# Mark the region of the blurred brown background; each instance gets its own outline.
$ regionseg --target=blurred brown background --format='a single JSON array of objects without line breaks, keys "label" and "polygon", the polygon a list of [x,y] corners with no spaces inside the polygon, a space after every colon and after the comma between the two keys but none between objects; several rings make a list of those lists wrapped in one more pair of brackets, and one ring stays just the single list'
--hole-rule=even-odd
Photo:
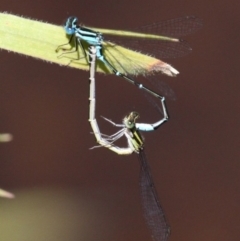
[{"label": "blurred brown background", "polygon": [[[194,52],[186,57],[167,60],[182,73],[173,79],[160,75],[160,79],[165,81],[176,93],[176,101],[166,100],[170,117],[169,122],[153,133],[144,134],[146,141],[146,151],[160,199],[172,230],[170,241],[214,241],[239,240],[240,232],[240,187],[239,130],[239,34],[239,1],[182,1],[170,0],[128,1],[92,0],[72,1],[21,1],[1,0],[0,10],[60,25],[71,15],[76,15],[82,23],[91,26],[120,29],[127,29],[157,21],[188,15],[195,15],[203,19],[204,27],[196,33],[185,38],[189,41]],[[7,132],[14,134],[14,141],[0,145],[0,187],[16,193],[16,200],[0,199],[0,241],[41,241],[112,240],[116,241],[137,240],[152,240],[143,218],[140,201],[138,182],[139,167],[136,155],[124,157],[115,154],[103,148],[88,150],[96,144],[88,122],[88,73],[74,69],[59,66],[5,51],[0,52],[0,133]],[[141,122],[153,122],[160,118],[158,114],[146,100],[140,92],[120,78],[97,74],[97,115],[102,133],[113,133],[115,129],[99,118],[103,115],[119,123],[124,115],[133,109],[141,113]]]}]

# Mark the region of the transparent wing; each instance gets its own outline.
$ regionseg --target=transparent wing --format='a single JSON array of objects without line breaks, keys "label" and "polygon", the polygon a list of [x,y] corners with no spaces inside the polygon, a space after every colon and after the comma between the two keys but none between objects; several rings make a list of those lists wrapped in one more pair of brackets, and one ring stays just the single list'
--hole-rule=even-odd
[{"label": "transparent wing", "polygon": [[180,37],[188,35],[195,32],[201,28],[203,24],[202,19],[200,19],[195,16],[184,16],[174,19],[172,19],[164,21],[158,22],[140,27],[135,29],[136,31],[141,32],[150,33],[167,36],[172,37]]},{"label": "transparent wing", "polygon": [[103,53],[107,60],[120,72],[127,75],[142,75],[149,74],[150,70],[146,69],[141,59],[137,59],[132,56],[125,55],[119,48],[115,48],[115,46],[111,43],[106,42],[106,45],[103,46]]},{"label": "transparent wing", "polygon": [[[144,72],[144,70],[142,67],[140,58],[139,60],[132,61],[128,56],[123,56],[122,54],[121,52],[114,48],[104,48],[104,55],[118,71],[134,79],[137,77],[133,76],[132,72],[134,69],[136,75],[144,75],[144,79],[142,80],[146,80],[146,86],[152,88],[159,94],[167,98],[172,100],[176,100],[176,96],[174,91],[173,90],[168,84],[161,80],[161,75],[155,75],[150,73],[152,72]],[[121,58],[124,58],[124,63],[127,63],[127,66],[121,63]],[[120,59],[116,59],[115,55],[120,56],[122,56]],[[147,99],[149,97],[147,93],[146,92]],[[131,72],[129,73],[128,68]]]},{"label": "transparent wing", "polygon": [[[146,86],[146,87],[151,89],[158,93],[159,95],[163,96],[168,99],[173,100],[173,101],[177,99],[175,93],[171,87],[166,83],[162,81],[160,75],[147,75],[142,78],[140,82]],[[133,73],[128,73],[126,66],[122,64],[119,60],[115,58],[114,54],[114,50],[113,52],[107,49],[103,52],[105,56],[118,71],[125,74],[129,77],[133,79],[137,78],[131,74]],[[148,101],[159,113],[163,114],[161,104],[159,100],[154,97],[154,98],[148,93],[144,91],[142,91],[142,92],[144,96]],[[141,63],[140,63],[136,61],[132,61],[126,56],[125,62],[129,62],[127,68],[131,67],[131,70],[135,69],[136,73],[134,74],[138,74],[140,73],[142,69],[141,67]],[[118,53],[118,56],[122,54]]]},{"label": "transparent wing", "polygon": [[142,203],[144,214],[145,219],[148,226],[151,232],[153,240],[156,241],[167,241],[168,237],[170,233],[170,228],[167,223],[166,220],[163,210],[160,204],[154,184],[152,178],[149,167],[144,151],[140,151],[139,156],[140,165],[141,169],[140,174],[140,184]]},{"label": "transparent wing", "polygon": [[[191,48],[187,41],[181,40],[178,42],[155,40],[147,38],[121,37],[106,35],[106,41],[111,41],[112,43],[116,43],[134,50],[138,50],[144,53],[147,53],[158,58],[171,58],[183,56],[191,52]],[[203,26],[202,20],[194,16],[186,16],[178,18],[169,20],[155,23],[130,30],[136,32],[149,34],[153,34],[170,37],[178,38],[195,32]]]},{"label": "transparent wing", "polygon": [[149,82],[150,82],[152,86],[154,86],[159,94],[170,100],[174,101],[178,98],[177,97],[174,91],[167,83],[162,80],[161,80],[159,75],[152,75],[150,76],[146,76],[145,79]]},{"label": "transparent wing", "polygon": [[110,42],[115,43],[121,45],[128,48],[136,51],[140,51],[142,53],[147,54],[159,59],[163,59],[180,57],[184,56],[188,54],[192,51],[192,49],[187,41],[183,40],[181,40],[178,42],[174,42],[158,40],[145,39],[125,38],[126,39],[121,38],[121,40],[113,40]]}]

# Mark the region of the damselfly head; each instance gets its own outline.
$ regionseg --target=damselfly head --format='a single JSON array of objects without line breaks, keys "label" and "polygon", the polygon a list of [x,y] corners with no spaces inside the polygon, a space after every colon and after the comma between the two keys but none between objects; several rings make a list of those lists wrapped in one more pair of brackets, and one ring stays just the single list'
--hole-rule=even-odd
[{"label": "damselfly head", "polygon": [[139,117],[139,113],[134,111],[132,112],[127,116],[123,119],[123,123],[128,129],[132,129],[135,125],[136,121]]},{"label": "damselfly head", "polygon": [[70,17],[66,20],[66,22],[64,28],[67,34],[71,35],[75,33],[78,23],[78,21],[77,17],[73,16],[72,16]]}]

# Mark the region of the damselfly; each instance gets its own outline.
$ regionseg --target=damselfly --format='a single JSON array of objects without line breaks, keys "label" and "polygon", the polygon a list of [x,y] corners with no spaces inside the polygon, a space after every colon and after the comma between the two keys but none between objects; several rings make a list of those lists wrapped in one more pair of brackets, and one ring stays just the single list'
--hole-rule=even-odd
[{"label": "damselfly", "polygon": [[[76,59],[72,59],[71,61],[80,60],[79,47],[80,46],[83,56],[80,57],[86,59],[86,47],[92,45],[96,47],[97,51],[97,59],[103,63],[109,71],[118,76],[122,77],[139,88],[144,90],[159,98],[160,96],[156,93],[130,77],[132,75],[144,74],[144,75],[159,71],[170,76],[176,76],[179,72],[170,65],[158,59],[155,63],[144,63],[143,59],[129,54],[127,57],[124,53],[124,48],[114,43],[111,39],[111,35],[117,35],[117,37],[126,37],[127,47],[137,48],[140,45],[141,50],[146,50],[148,54],[152,54],[158,58],[177,57],[192,51],[188,43],[178,38],[179,37],[194,32],[202,26],[201,20],[193,16],[188,16],[157,23],[142,27],[136,32],[90,28],[83,27],[78,25],[78,19],[75,17],[69,17],[66,22],[64,27],[67,34],[70,35],[70,39],[69,43],[61,45],[56,49],[56,53],[61,49],[65,51],[70,50],[58,56],[61,57],[70,53],[77,52],[78,55]],[[102,34],[108,35],[110,41],[105,41]],[[68,50],[64,46],[70,44],[71,46]],[[168,37],[160,35],[159,34],[168,35]]]},{"label": "damselfly", "polygon": [[[161,120],[153,124],[135,123],[139,115],[137,112],[132,112],[123,119],[123,124],[116,124],[110,120],[103,118],[105,119],[115,126],[123,128],[113,135],[109,136],[101,134],[95,116],[96,101],[95,96],[95,67],[96,49],[91,46],[90,53],[91,58],[90,65],[90,94],[89,98],[90,102],[89,108],[89,121],[97,141],[100,145],[109,149],[120,155],[126,155],[134,152],[138,154],[140,165],[140,182],[141,196],[144,214],[146,222],[152,234],[153,239],[156,241],[166,241],[170,233],[170,228],[167,223],[164,213],[159,201],[156,189],[153,182],[149,166],[144,151],[144,144],[143,139],[139,131],[151,131],[155,130],[168,119],[168,116],[164,100],[164,97],[161,97],[161,102],[163,110],[164,116]],[[114,144],[115,141],[123,136],[127,137],[128,147],[124,148],[119,147]]]}]

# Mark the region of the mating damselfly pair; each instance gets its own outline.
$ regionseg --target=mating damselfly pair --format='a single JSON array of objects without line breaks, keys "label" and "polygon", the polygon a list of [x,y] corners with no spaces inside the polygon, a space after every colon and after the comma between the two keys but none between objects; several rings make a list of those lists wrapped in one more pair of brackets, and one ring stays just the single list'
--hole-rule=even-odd
[{"label": "mating damselfly pair", "polygon": [[[190,17],[184,17],[142,27],[135,32],[130,32],[114,30],[108,30],[92,29],[77,25],[78,21],[76,17],[72,17],[68,18],[64,27],[66,32],[70,37],[69,43],[61,45],[57,48],[57,52],[61,49],[66,51],[58,57],[64,57],[68,54],[76,52],[78,57],[71,59],[69,65],[73,61],[77,61],[81,58],[85,58],[87,63],[90,64],[90,73],[89,120],[96,139],[99,144],[120,155],[128,155],[134,152],[138,154],[138,158],[140,163],[140,183],[141,196],[145,219],[155,241],[167,241],[170,231],[162,207],[161,207],[144,150],[144,142],[140,131],[151,131],[155,130],[161,125],[168,120],[168,116],[164,97],[133,79],[131,75],[147,75],[153,72],[161,72],[170,76],[176,76],[179,72],[170,65],[158,59],[153,63],[146,63],[141,59],[134,58],[134,50],[132,55],[125,54],[125,49],[116,44],[119,40],[111,40],[112,35],[117,35],[117,38],[126,37],[126,46],[142,50],[143,49],[159,58],[179,57],[192,51],[188,43],[178,38],[195,31],[202,26],[202,20],[192,16]],[[132,112],[123,119],[123,124],[116,124],[107,118],[103,118],[117,127],[122,127],[119,131],[112,135],[105,135],[101,133],[95,115],[96,106],[95,87],[95,59],[99,60],[109,72],[121,77],[159,99],[161,103],[163,118],[153,124],[141,123],[136,122],[139,116],[137,112]],[[123,136],[127,139],[128,146],[124,148],[116,145],[115,142]],[[109,41],[104,40],[102,33],[109,36]],[[70,48],[66,49],[64,46],[70,44]],[[89,60],[88,57],[88,47],[90,47]],[[82,55],[78,54],[80,49]],[[148,32],[146,35],[142,32]]]},{"label": "mating damselfly pair", "polygon": [[[133,75],[148,75],[160,72],[169,76],[176,76],[179,72],[170,65],[159,59],[162,58],[169,58],[182,56],[192,51],[189,45],[186,41],[178,38],[194,32],[202,26],[202,20],[194,16],[187,16],[156,23],[138,28],[135,32],[116,30],[110,30],[93,28],[89,28],[78,25],[78,21],[77,17],[69,17],[66,22],[64,27],[66,34],[70,36],[69,43],[61,45],[55,51],[63,50],[64,52],[57,57],[67,57],[71,59],[69,64],[82,58],[85,58],[87,63],[86,49],[90,46],[95,46],[97,51],[96,56],[99,61],[103,64],[107,73],[107,71],[123,78],[129,82],[146,91],[156,97],[160,98],[159,94],[143,85],[132,78]],[[126,47],[131,48],[135,50],[146,51],[146,54],[150,54],[158,58],[150,62],[143,59],[148,56],[143,54],[140,58],[135,51],[128,51],[126,54],[126,48],[122,47],[117,44],[121,40],[121,44]],[[74,58],[68,56],[75,51],[78,55]],[[103,34],[107,36],[105,41]],[[71,46],[66,48],[67,44]]]}]

